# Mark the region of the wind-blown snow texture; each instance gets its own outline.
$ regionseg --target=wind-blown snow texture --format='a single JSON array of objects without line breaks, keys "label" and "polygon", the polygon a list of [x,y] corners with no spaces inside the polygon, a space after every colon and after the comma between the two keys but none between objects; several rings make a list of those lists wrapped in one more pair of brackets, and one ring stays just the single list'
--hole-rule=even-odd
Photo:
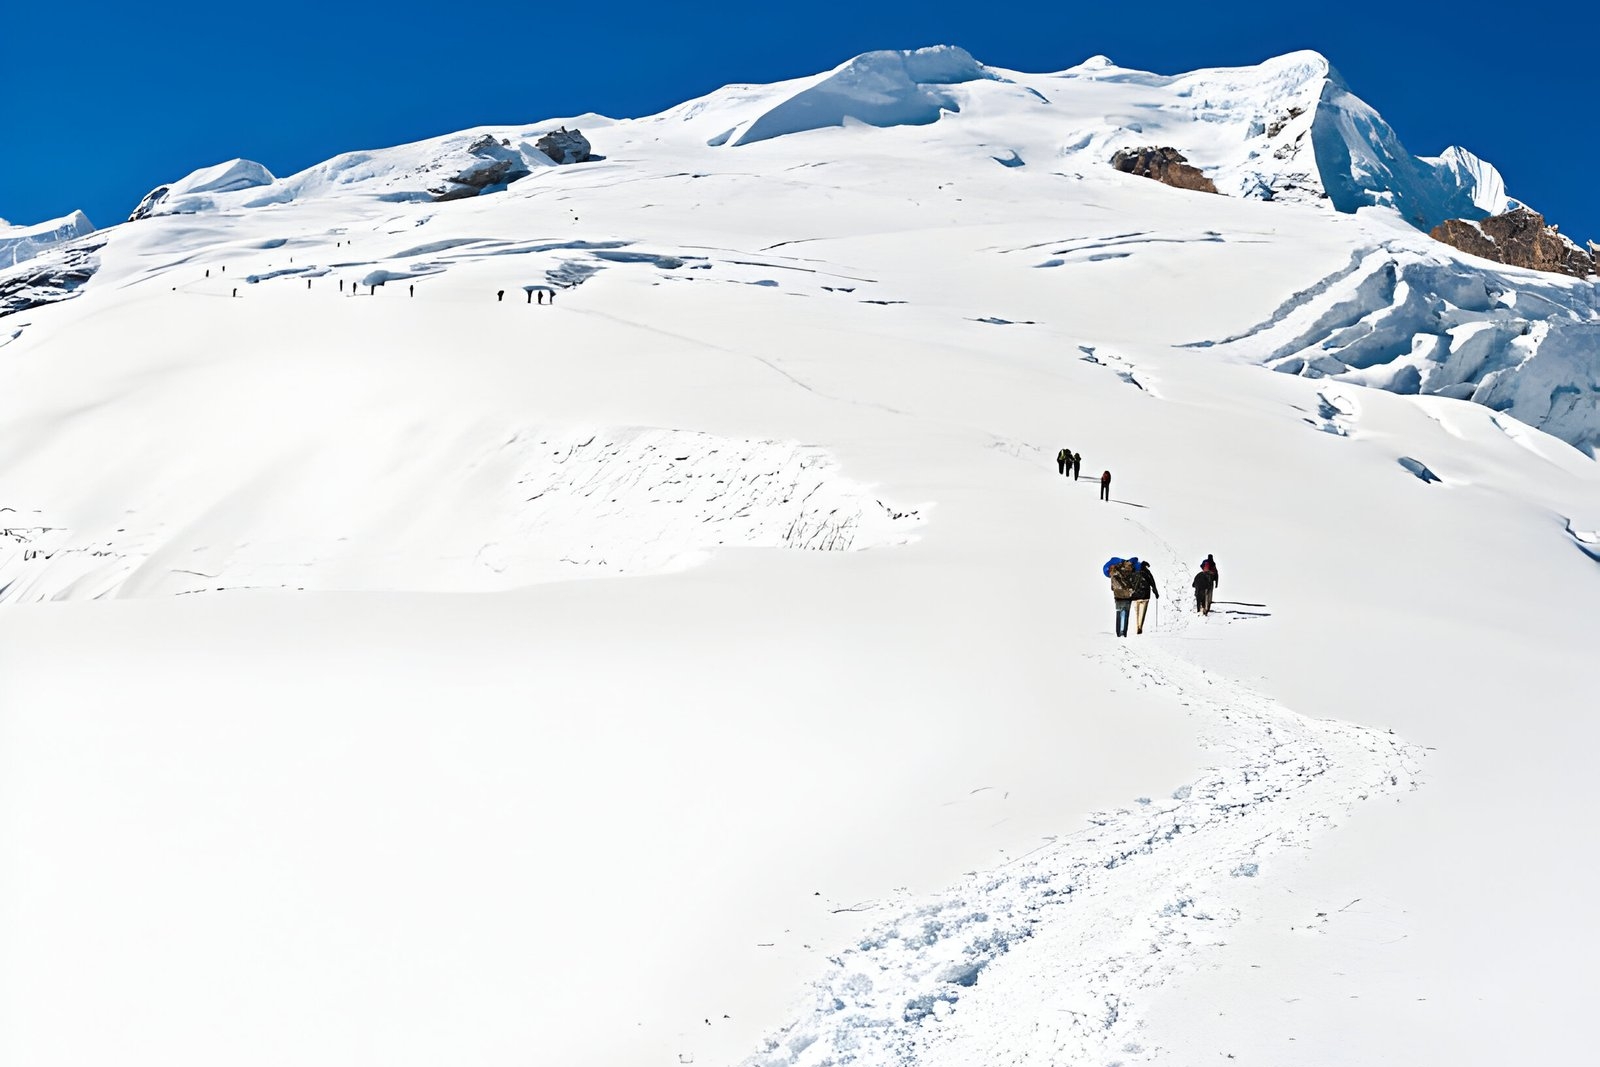
[{"label": "wind-blown snow texture", "polygon": [[[527,1062],[812,1065],[1582,1062],[1596,872],[1568,817],[1590,805],[1597,721],[1584,713],[1600,594],[1600,421],[1594,284],[1479,263],[1416,230],[1440,212],[1487,214],[1506,199],[1498,174],[1465,151],[1418,159],[1315,53],[1167,77],[1098,58],[1050,75],[993,70],[956,48],[866,54],[814,79],[720,90],[643,120],[573,116],[346,154],[284,179],[239,160],[155,191],[137,221],[61,241],[0,272],[0,1061],[33,1065]],[[1148,559],[1161,586],[1144,633],[1112,639],[1104,559]],[[1175,146],[1228,195],[1183,192],[1108,167],[1114,150]],[[581,129],[602,160],[557,166],[530,146],[555,128]],[[1212,612],[1194,613],[1189,578],[1207,552],[1223,572]],[[1057,473],[1059,448],[1081,451],[1086,480]]]}]

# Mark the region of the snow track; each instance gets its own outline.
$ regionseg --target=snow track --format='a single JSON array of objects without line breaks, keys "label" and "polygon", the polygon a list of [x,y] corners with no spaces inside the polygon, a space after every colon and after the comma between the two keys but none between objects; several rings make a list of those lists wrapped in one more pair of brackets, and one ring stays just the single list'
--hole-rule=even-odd
[{"label": "snow track", "polygon": [[830,960],[833,968],[815,984],[809,1008],[773,1035],[745,1067],[830,1067],[843,1064],[964,1065],[1155,1062],[1170,1051],[1145,1043],[1145,1019],[1153,994],[1224,934],[1249,903],[1251,880],[1285,849],[1301,848],[1364,799],[1417,789],[1422,750],[1390,734],[1351,724],[1305,717],[1249,689],[1147,647],[1123,647],[1097,656],[1138,687],[1166,691],[1202,721],[1201,745],[1217,755],[1218,764],[1198,781],[1175,789],[1169,797],[1090,817],[1093,825],[992,871],[975,874],[932,900],[904,902],[902,910]]}]

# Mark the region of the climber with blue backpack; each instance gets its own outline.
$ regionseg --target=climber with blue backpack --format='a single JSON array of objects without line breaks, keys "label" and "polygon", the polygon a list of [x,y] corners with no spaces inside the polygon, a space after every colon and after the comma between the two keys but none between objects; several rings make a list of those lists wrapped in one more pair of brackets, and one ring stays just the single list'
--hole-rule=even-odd
[{"label": "climber with blue backpack", "polygon": [[1109,576],[1115,609],[1115,636],[1126,638],[1132,606],[1136,594],[1135,579],[1141,562],[1136,557],[1129,559],[1114,557],[1103,566],[1103,575]]}]

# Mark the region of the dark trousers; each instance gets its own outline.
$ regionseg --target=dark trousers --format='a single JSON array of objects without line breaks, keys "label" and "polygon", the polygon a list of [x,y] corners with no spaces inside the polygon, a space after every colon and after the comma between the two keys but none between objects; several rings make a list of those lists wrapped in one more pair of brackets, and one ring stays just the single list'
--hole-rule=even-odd
[{"label": "dark trousers", "polygon": [[1100,497],[1101,500],[1109,501],[1109,493],[1110,487],[1108,482],[1104,482],[1101,484]]},{"label": "dark trousers", "polygon": [[1115,630],[1116,636],[1123,637],[1127,636],[1132,600],[1115,599]]},{"label": "dark trousers", "polygon": [[1196,603],[1197,611],[1204,612],[1208,609],[1208,590],[1204,587],[1195,589]]},{"label": "dark trousers", "polygon": [[1058,472],[1064,476],[1067,474],[1067,462],[1058,459]]}]

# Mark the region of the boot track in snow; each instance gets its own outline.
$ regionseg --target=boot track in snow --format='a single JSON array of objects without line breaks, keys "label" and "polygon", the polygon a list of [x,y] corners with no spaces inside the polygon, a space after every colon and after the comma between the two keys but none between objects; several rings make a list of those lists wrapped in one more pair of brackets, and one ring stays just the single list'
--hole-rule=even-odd
[{"label": "boot track in snow", "polygon": [[970,1065],[1151,1062],[1166,1057],[1143,1036],[1151,996],[1238,920],[1246,886],[1283,849],[1301,848],[1365,799],[1418,789],[1423,750],[1391,734],[1345,722],[1308,718],[1266,697],[1159,651],[1123,648],[1097,655],[1142,688],[1168,690],[1201,721],[1200,745],[1218,760],[1201,778],[1159,801],[1141,797],[1134,807],[1091,816],[1091,826],[989,872],[974,874],[935,898],[903,902],[901,911],[834,956],[799,1017],[772,1034],[744,1067],[800,1067]]}]

